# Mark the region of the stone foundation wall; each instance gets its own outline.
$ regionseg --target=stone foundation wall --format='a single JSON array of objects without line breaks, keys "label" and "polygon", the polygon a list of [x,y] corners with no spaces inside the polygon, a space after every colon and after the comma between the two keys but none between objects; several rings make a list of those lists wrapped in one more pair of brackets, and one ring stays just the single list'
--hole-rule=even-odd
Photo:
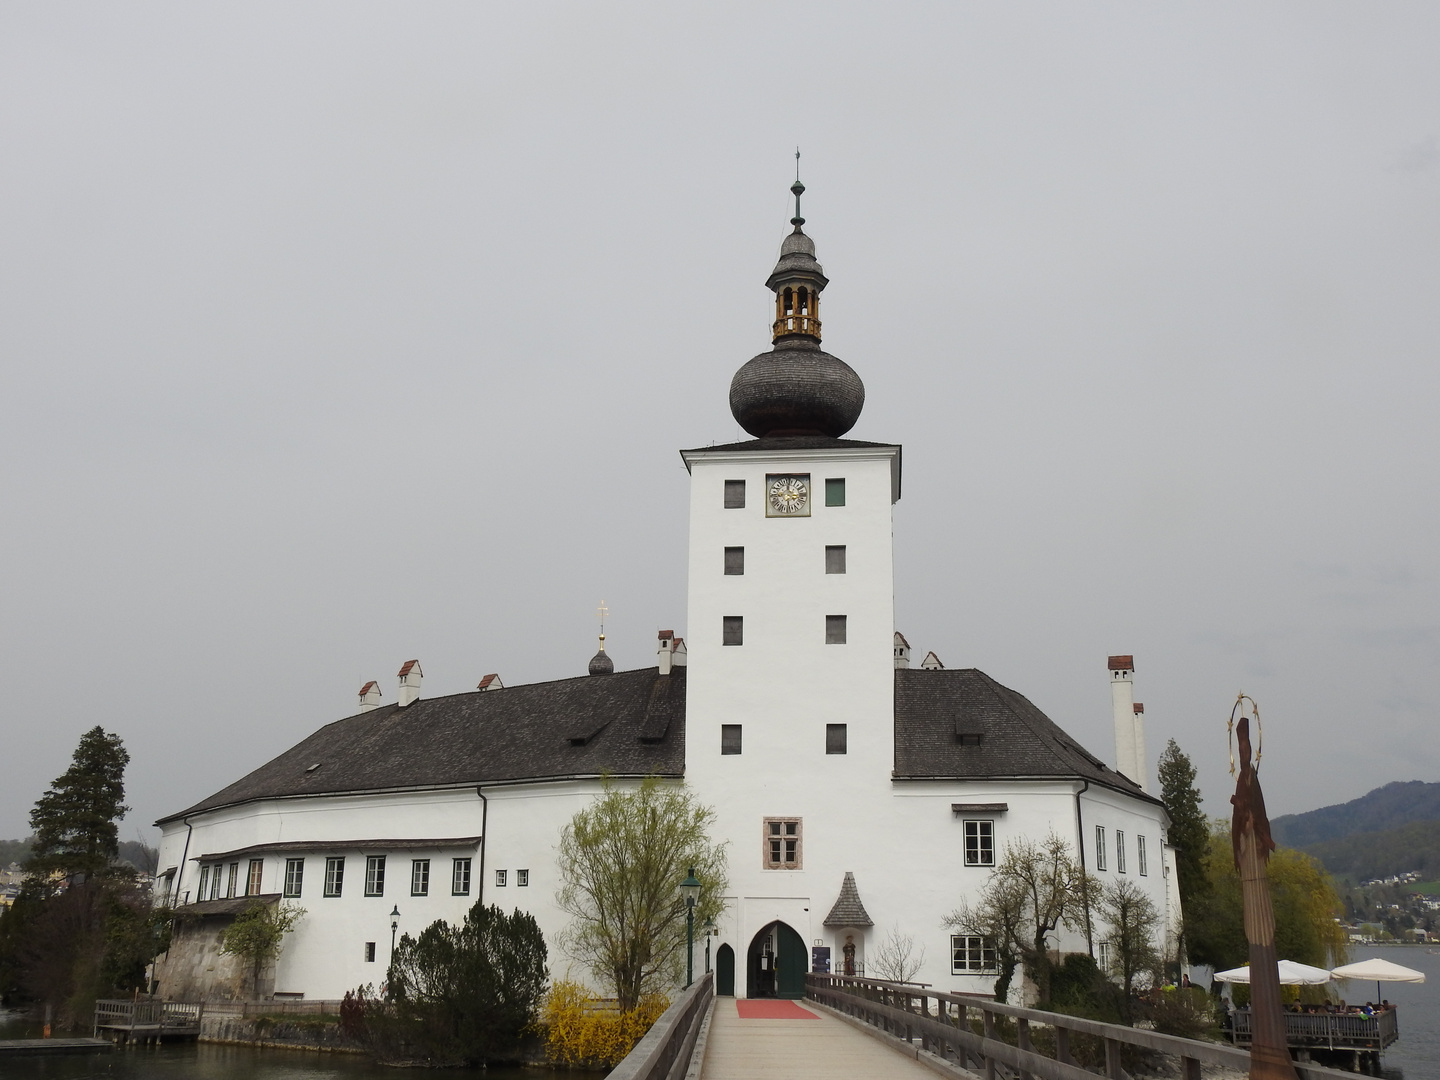
[{"label": "stone foundation wall", "polygon": [[200,1038],[202,1042],[354,1053],[366,1052],[362,1048],[344,1037],[337,1022],[323,1022],[303,1017],[274,1021],[263,1018],[250,1018],[219,1012],[212,1014],[208,1011],[202,1019]]}]

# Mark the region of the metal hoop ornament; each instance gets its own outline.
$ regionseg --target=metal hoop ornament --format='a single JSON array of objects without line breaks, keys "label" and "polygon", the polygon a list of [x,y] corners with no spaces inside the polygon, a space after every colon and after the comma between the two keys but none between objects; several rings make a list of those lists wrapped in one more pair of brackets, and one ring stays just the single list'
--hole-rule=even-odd
[{"label": "metal hoop ornament", "polygon": [[1253,698],[1241,692],[1238,696],[1227,724],[1227,745],[1229,749],[1230,774],[1233,778],[1237,773],[1234,739],[1233,733],[1238,719],[1244,717],[1245,713],[1244,703],[1248,701],[1250,714],[1253,718],[1256,738],[1254,769],[1257,773],[1263,751],[1263,732],[1258,705]]}]

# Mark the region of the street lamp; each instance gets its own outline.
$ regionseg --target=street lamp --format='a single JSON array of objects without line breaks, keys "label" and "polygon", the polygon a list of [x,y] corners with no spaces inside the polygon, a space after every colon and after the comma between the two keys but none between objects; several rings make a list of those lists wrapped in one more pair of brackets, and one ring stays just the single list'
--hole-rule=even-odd
[{"label": "street lamp", "polygon": [[711,970],[711,939],[715,930],[715,924],[713,918],[708,917],[704,927],[706,935],[706,957],[705,972],[709,974]]},{"label": "street lamp", "polygon": [[392,934],[392,940],[391,959],[393,964],[396,936],[398,928],[398,921],[400,917],[400,913],[398,909],[398,903],[393,908],[390,914]]},{"label": "street lamp", "polygon": [[680,884],[679,888],[686,905],[687,945],[687,989],[693,982],[693,930],[694,910],[701,888],[701,882],[695,877],[695,869],[691,867],[687,876]]}]

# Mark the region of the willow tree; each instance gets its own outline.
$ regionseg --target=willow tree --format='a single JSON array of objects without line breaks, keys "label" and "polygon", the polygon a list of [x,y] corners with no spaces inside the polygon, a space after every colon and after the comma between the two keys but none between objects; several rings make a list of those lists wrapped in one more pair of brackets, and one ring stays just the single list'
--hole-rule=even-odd
[{"label": "willow tree", "polygon": [[726,877],[726,846],[712,843],[709,836],[715,817],[713,810],[698,803],[688,789],[651,777],[629,791],[608,783],[592,804],[578,811],[563,831],[558,848],[560,881],[556,902],[573,920],[560,939],[561,948],[613,991],[623,1012],[634,1008],[647,992],[668,990],[681,980],[686,950],[686,905],[677,887],[692,869],[703,886],[693,914],[696,928],[721,913]]}]

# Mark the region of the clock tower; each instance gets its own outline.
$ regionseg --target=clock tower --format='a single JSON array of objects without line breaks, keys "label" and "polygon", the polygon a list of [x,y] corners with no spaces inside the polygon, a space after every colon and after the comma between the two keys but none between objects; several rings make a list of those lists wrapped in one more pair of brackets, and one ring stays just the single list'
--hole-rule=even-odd
[{"label": "clock tower", "polygon": [[798,209],[803,185],[795,181],[796,212],[767,285],[775,295],[772,348],[745,363],[733,378],[729,398],[733,415],[753,439],[681,452],[691,477],[688,591],[686,779],[717,812],[715,835],[729,838],[730,891],[722,934],[733,950],[735,994],[797,992],[813,946],[824,944],[838,960],[846,939],[827,919],[849,872],[874,861],[878,809],[890,800],[894,747],[892,508],[900,493],[900,446],[842,438],[857,422],[864,402],[864,383],[846,363],[821,349],[820,295],[828,283]]}]

